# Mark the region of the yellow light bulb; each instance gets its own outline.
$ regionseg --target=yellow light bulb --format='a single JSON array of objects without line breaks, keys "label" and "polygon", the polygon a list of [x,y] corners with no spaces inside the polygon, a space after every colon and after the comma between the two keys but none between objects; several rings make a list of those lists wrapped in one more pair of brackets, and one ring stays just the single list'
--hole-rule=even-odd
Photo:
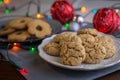
[{"label": "yellow light bulb", "polygon": [[86,12],[87,10],[87,8],[83,6],[82,6],[80,11],[82,12]]},{"label": "yellow light bulb", "polygon": [[18,43],[13,43],[14,46],[18,45],[16,44]]},{"label": "yellow light bulb", "polygon": [[38,18],[39,19],[44,17],[42,14],[38,13],[36,14],[36,18]]}]

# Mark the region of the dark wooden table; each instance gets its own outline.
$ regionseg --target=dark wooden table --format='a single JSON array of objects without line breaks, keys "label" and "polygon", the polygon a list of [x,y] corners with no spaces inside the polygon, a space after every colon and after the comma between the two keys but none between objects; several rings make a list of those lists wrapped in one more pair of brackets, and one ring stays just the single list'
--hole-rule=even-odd
[{"label": "dark wooden table", "polygon": [[[17,71],[16,70],[12,65],[9,64],[9,63],[5,61],[0,61],[0,80],[27,80]],[[120,80],[120,71],[115,71],[117,72],[112,73],[97,79],[95,80]]]},{"label": "dark wooden table", "polygon": [[12,66],[9,62],[0,60],[0,80],[26,80],[24,76],[22,75],[21,74],[17,69]]},{"label": "dark wooden table", "polygon": [[118,71],[117,71],[107,75],[97,79],[95,80],[120,80],[120,70]]}]

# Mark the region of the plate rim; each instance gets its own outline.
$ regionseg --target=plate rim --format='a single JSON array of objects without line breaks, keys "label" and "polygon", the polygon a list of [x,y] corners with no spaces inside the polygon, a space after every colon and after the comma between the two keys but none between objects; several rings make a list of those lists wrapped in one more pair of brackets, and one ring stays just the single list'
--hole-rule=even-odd
[{"label": "plate rim", "polygon": [[[39,55],[42,59],[48,63],[49,63],[55,66],[67,69],[76,70],[82,70],[86,71],[93,70],[98,70],[103,69],[109,67],[111,67],[119,63],[120,63],[120,59],[117,61],[113,63],[107,65],[103,65],[95,68],[83,68],[77,67],[77,68],[74,66],[65,65],[57,62],[50,61],[46,59],[42,56],[41,50],[43,50],[42,47],[42,45],[46,40],[51,39],[58,34],[55,34],[50,37],[44,39],[41,43],[41,44],[38,45],[38,49]],[[110,35],[107,36],[112,36],[110,37],[115,38],[114,36]],[[104,33],[99,32],[101,33],[99,34],[104,34]],[[73,32],[73,33],[77,34],[74,32]],[[53,55],[52,57],[54,57]],[[63,31],[63,33],[64,33],[64,32]],[[105,35],[106,35],[107,34],[105,34]],[[116,39],[114,39],[114,40],[115,40]],[[118,40],[117,39],[117,41],[118,41]],[[119,44],[120,44],[120,43],[119,42]],[[47,53],[47,55],[48,55],[48,54]],[[50,55],[49,54],[49,56],[50,56]],[[94,64],[93,63],[93,65],[94,65]]]}]

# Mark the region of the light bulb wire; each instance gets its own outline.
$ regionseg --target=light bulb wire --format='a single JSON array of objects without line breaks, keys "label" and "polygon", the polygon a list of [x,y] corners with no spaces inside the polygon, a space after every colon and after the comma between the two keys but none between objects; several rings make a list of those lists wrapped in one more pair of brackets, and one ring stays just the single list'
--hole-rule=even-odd
[{"label": "light bulb wire", "polygon": [[8,61],[12,61],[9,56],[9,50],[10,46],[11,46],[13,45],[9,43],[7,46],[7,51],[6,49],[7,53],[6,51],[7,55]]}]

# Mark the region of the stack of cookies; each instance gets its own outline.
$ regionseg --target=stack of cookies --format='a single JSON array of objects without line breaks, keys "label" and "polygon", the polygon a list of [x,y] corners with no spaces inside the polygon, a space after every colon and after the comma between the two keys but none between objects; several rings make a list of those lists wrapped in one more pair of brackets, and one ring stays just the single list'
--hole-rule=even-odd
[{"label": "stack of cookies", "polygon": [[3,37],[7,37],[8,41],[13,42],[22,42],[29,38],[34,37],[38,39],[44,38],[46,36],[50,35],[52,32],[52,30],[50,26],[47,22],[41,20],[33,19],[29,17],[21,17],[17,18],[8,22],[8,23],[4,25],[2,29],[0,29],[0,36]]},{"label": "stack of cookies", "polygon": [[114,56],[116,51],[114,44],[114,42],[111,37],[105,36],[100,36],[98,35],[98,31],[96,31],[96,29],[91,28],[87,28],[85,29],[79,30],[76,35],[71,32],[67,32],[60,34],[56,35],[51,42],[50,42],[44,46],[44,51],[48,54],[52,56],[55,56],[60,57],[61,64],[62,62],[63,64],[72,66],[79,65],[84,62],[85,63],[91,64],[100,63],[102,60],[110,58]]}]

